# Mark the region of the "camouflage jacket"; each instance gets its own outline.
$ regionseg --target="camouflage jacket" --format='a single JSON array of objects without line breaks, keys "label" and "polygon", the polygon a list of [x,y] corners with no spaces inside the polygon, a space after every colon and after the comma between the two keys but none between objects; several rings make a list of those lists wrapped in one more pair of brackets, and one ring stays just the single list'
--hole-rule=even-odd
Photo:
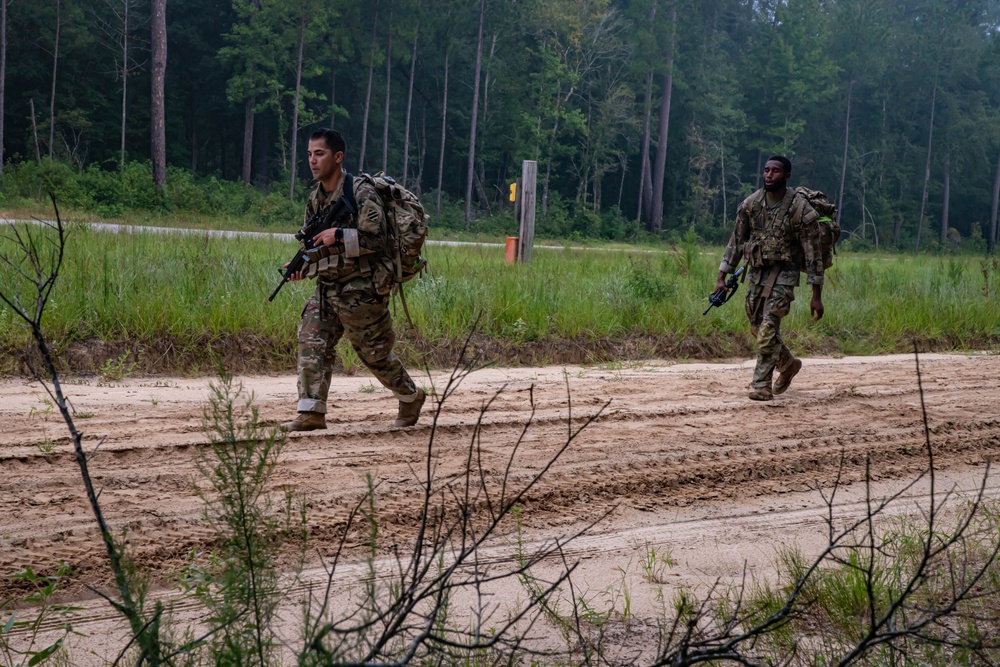
[{"label": "camouflage jacket", "polygon": [[[358,213],[344,217],[332,224],[342,230],[343,241],[330,249],[331,254],[315,266],[310,277],[316,276],[323,282],[343,282],[357,277],[371,275],[379,294],[388,292],[392,283],[392,267],[386,258],[389,242],[386,224],[386,214],[380,197],[373,186],[357,178],[353,178],[354,190]],[[302,226],[315,214],[323,215],[341,197],[346,177],[346,171],[335,189],[328,193],[319,182],[315,185],[307,203]]]},{"label": "camouflage jacket", "polygon": [[[719,271],[733,273],[752,247],[764,245],[773,252],[765,253],[764,261],[751,262],[746,275],[752,284],[758,284],[777,264],[779,268],[776,284],[791,286],[799,285],[799,271],[805,271],[808,284],[822,285],[824,281],[819,215],[802,195],[789,188],[790,201],[786,207],[784,200],[775,206],[768,206],[763,189],[756,191],[739,205],[735,226],[724,253]],[[786,211],[782,220],[775,220],[782,210]]]}]

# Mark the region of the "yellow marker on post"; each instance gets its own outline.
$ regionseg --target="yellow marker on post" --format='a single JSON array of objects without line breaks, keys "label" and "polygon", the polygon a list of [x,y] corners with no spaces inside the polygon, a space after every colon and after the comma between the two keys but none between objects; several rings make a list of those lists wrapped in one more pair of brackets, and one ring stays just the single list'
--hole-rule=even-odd
[{"label": "yellow marker on post", "polygon": [[516,182],[510,184],[509,197],[509,202],[516,202],[516,194],[517,186]]}]

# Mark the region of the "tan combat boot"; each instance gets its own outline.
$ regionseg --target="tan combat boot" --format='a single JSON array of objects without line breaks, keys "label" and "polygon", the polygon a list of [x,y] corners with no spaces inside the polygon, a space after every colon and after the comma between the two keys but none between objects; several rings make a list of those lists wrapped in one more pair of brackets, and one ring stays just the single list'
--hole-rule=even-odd
[{"label": "tan combat boot", "polygon": [[418,388],[417,391],[417,396],[415,400],[409,402],[399,401],[399,405],[397,419],[393,422],[393,426],[398,427],[406,427],[411,426],[417,423],[423,405],[425,401],[426,396],[423,390]]},{"label": "tan combat boot", "polygon": [[802,368],[802,361],[798,359],[794,359],[789,366],[784,372],[780,373],[773,386],[773,394],[778,395],[783,394],[788,388],[792,380]]},{"label": "tan combat boot", "polygon": [[289,432],[294,431],[308,431],[322,429],[327,429],[325,418],[325,414],[314,412],[300,412],[294,420],[282,423],[280,427],[283,431]]},{"label": "tan combat boot", "polygon": [[773,397],[772,388],[764,386],[766,387],[752,387],[749,393],[749,397],[751,400],[762,401],[770,401]]}]

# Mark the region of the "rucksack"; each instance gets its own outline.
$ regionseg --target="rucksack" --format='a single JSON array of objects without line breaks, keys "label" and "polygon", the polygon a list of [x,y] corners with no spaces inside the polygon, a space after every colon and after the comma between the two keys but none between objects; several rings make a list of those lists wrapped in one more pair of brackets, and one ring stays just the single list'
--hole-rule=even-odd
[{"label": "rucksack", "polygon": [[363,173],[357,177],[371,184],[379,195],[385,211],[390,243],[389,258],[392,262],[394,270],[394,281],[398,284],[407,282],[419,274],[427,266],[427,262],[420,254],[428,232],[427,222],[428,218],[418,196],[400,185],[390,177],[379,172],[374,175]]},{"label": "rucksack", "polygon": [[373,185],[382,202],[386,216],[390,248],[388,256],[393,266],[394,291],[399,295],[405,314],[412,327],[412,322],[402,289],[402,285],[420,274],[427,266],[427,260],[421,256],[421,251],[428,233],[427,223],[429,219],[417,195],[400,185],[395,180],[381,172],[372,175],[364,173],[357,177]]},{"label": "rucksack", "polygon": [[[837,207],[820,191],[798,186],[795,190],[804,197],[819,215],[818,221],[821,228],[821,242],[823,269],[829,269],[833,264],[833,258],[836,253],[836,244],[841,234],[841,228],[839,224]],[[805,266],[800,266],[801,271],[806,271]]]}]

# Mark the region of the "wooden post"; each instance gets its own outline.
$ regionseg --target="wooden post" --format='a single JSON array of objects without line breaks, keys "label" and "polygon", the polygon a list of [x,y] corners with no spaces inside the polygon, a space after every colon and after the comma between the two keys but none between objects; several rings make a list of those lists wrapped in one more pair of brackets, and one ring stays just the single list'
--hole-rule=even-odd
[{"label": "wooden post", "polygon": [[515,222],[520,224],[521,220],[522,187],[522,178],[518,177],[515,182],[514,210],[513,214]]},{"label": "wooden post", "polygon": [[522,172],[521,185],[519,189],[520,209],[521,214],[520,221],[519,246],[518,252],[520,261],[527,264],[531,264],[531,255],[534,235],[537,171],[537,162],[532,160],[525,160],[522,164]]}]

